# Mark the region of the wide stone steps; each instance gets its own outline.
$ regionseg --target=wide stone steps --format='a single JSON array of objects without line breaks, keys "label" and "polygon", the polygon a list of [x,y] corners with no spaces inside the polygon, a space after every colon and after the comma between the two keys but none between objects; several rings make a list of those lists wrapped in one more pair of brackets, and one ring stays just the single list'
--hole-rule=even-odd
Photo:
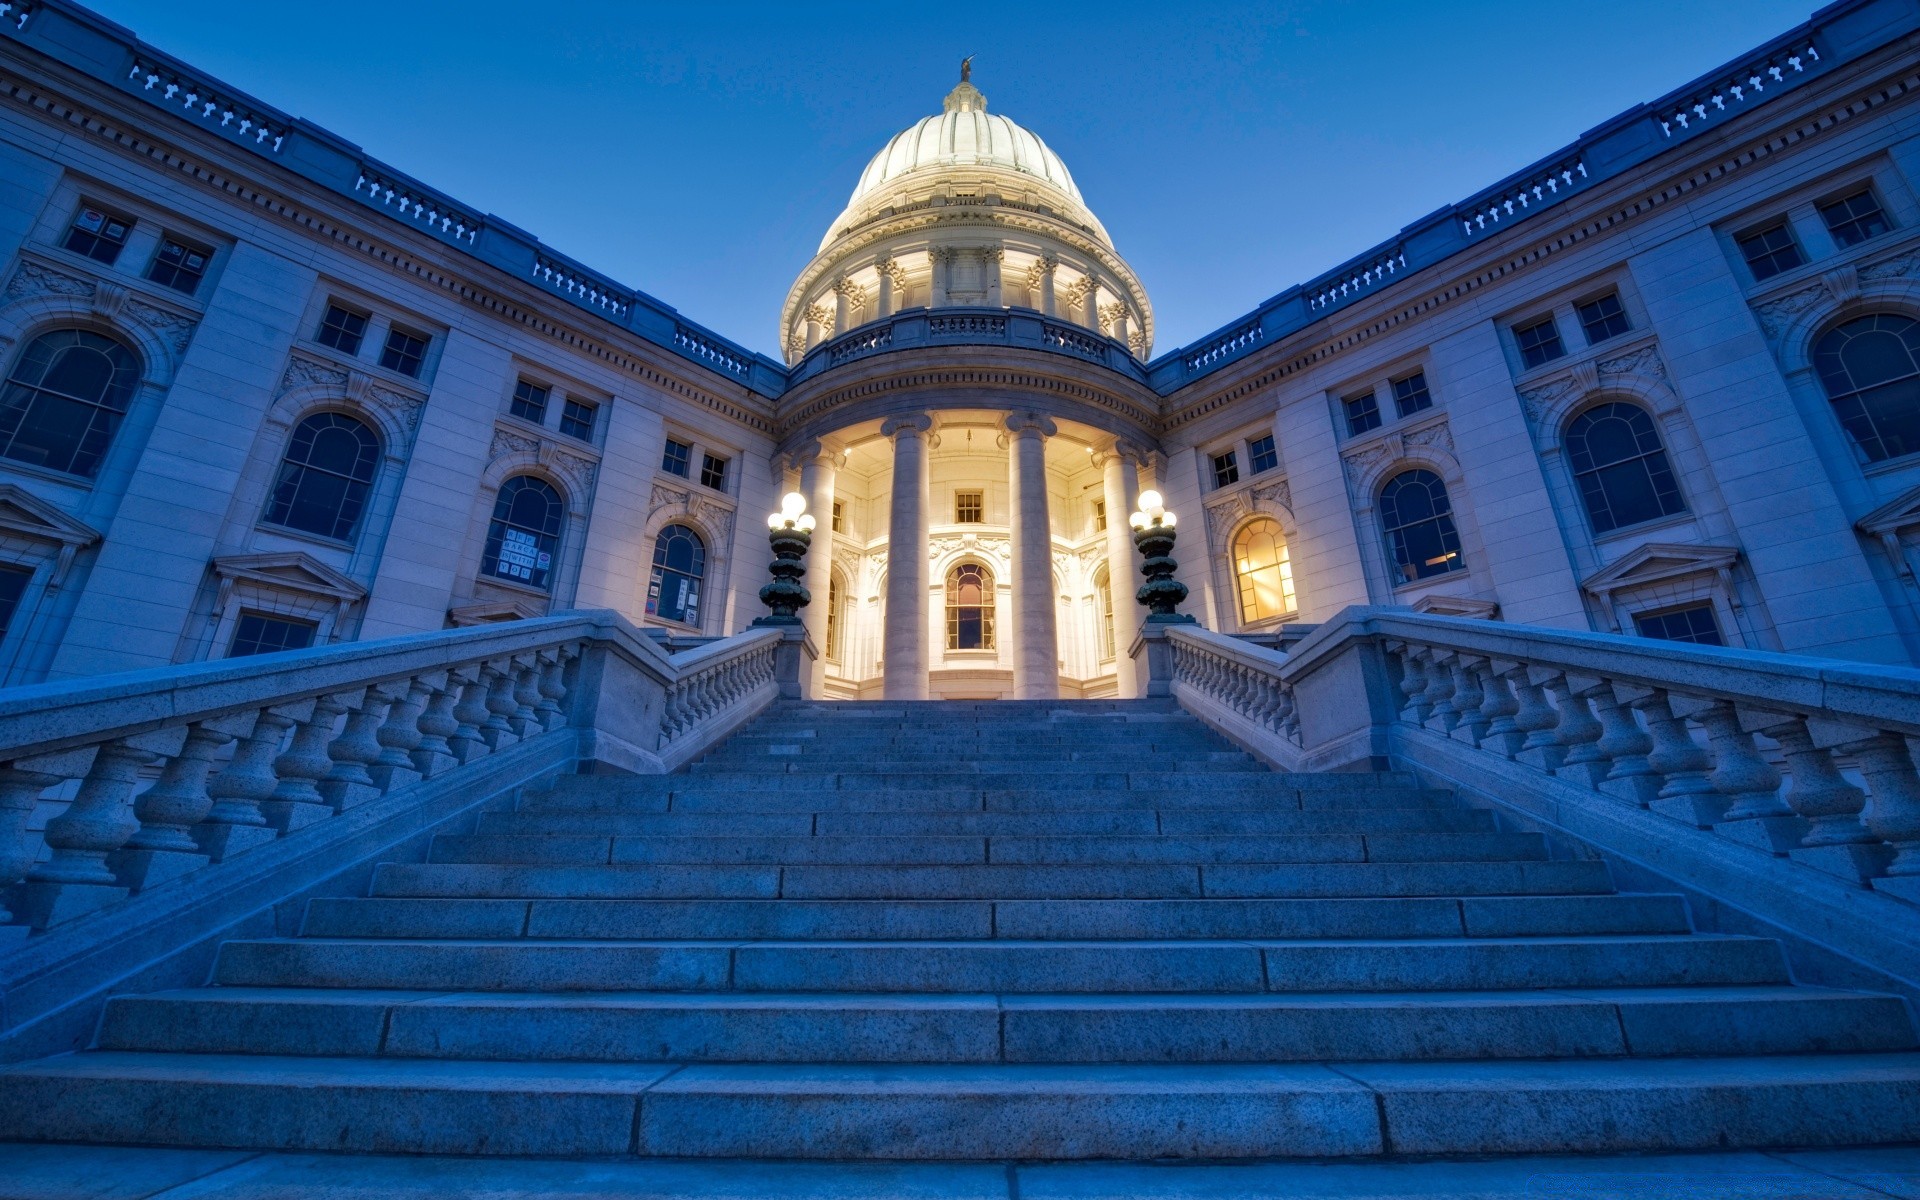
[{"label": "wide stone steps", "polygon": [[430,843],[423,861],[379,864],[364,895],[312,899],[296,936],[228,940],[203,987],[115,998],[102,1018],[96,1050],[0,1070],[0,1129],[17,1138],[397,1154],[996,1160],[1486,1155],[1869,1143],[1911,1139],[1920,1128],[1920,1053],[1905,1003],[1873,992],[1797,985],[1775,940],[1695,931],[1683,897],[1618,892],[1605,862],[1575,857],[1401,773],[1274,774],[1167,702],[781,704],[687,771],[662,777],[567,776]]},{"label": "wide stone steps", "polygon": [[0,1119],[18,1139],[450,1154],[875,1159],[1257,1158],[1611,1151],[1725,1146],[1854,1144],[1908,1141],[1920,1120],[1920,1078],[1910,1054],[1298,1064],[652,1064],[151,1053],[102,1051],[13,1068],[0,1092]]},{"label": "wide stone steps", "polygon": [[213,977],[217,984],[248,987],[433,988],[448,990],[650,990],[1146,992],[1382,991],[1761,984],[1788,982],[1778,944],[1766,939],[1713,935],[1257,941],[1065,939],[775,941],[771,940],[321,939],[232,940],[222,947]]},{"label": "wide stone steps", "polygon": [[1872,1052],[1910,1049],[1915,1039],[1901,1002],[1895,997],[1815,988],[1726,987],[1380,994],[1206,995],[686,993],[602,992],[577,994],[221,987],[115,999],[105,1014],[99,1037],[102,1049],[171,1052],[630,1062],[1110,1063],[1456,1059]]}]

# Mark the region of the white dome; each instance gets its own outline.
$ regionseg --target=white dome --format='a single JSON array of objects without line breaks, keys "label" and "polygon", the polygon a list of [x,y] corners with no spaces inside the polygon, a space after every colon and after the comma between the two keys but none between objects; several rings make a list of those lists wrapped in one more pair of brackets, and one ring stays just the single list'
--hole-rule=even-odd
[{"label": "white dome", "polygon": [[957,170],[978,169],[1014,173],[1040,190],[1053,193],[1054,204],[1067,219],[1098,232],[1104,242],[1105,231],[1089,211],[1064,162],[1037,135],[1004,116],[988,113],[986,97],[964,79],[945,99],[943,113],[921,119],[891,139],[864,169],[843,213],[833,223],[822,243],[822,249],[853,224],[892,186],[935,182],[932,176]]}]

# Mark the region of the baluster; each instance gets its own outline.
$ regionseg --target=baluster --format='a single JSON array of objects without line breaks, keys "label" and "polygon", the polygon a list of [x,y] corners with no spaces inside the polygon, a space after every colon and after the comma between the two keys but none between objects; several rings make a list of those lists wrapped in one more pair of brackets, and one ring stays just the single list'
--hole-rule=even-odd
[{"label": "baluster", "polygon": [[542,652],[542,667],[539,686],[541,698],[538,708],[542,729],[550,732],[565,724],[565,714],[559,702],[567,693],[563,678],[567,656],[567,647],[554,651]]},{"label": "baluster", "polygon": [[326,778],[318,785],[320,793],[337,812],[380,797],[380,787],[368,770],[379,759],[382,751],[377,735],[393,702],[391,697],[376,686],[356,694],[342,732],[327,748],[332,766]]},{"label": "baluster", "polygon": [[311,715],[297,725],[289,747],[273,761],[273,769],[279,780],[272,798],[260,806],[270,825],[284,835],[333,815],[333,809],[316,784],[330,774],[334,763],[328,751],[341,716],[348,711],[350,695],[334,694],[316,698]]},{"label": "baluster", "polygon": [[1442,663],[1437,652],[1427,651],[1429,685],[1423,697],[1429,715],[1424,722],[1425,727],[1442,733],[1449,733],[1453,724],[1451,701],[1455,686],[1452,672],[1446,664]]},{"label": "baluster", "polygon": [[1817,744],[1807,720],[1799,715],[1783,715],[1777,722],[1763,726],[1761,731],[1779,745],[1788,768],[1788,782],[1783,796],[1793,811],[1810,822],[1799,847],[1788,851],[1793,860],[1862,885],[1885,871],[1893,851],[1878,842],[1860,820],[1866,803],[1866,793],[1846,780],[1834,762],[1832,751]]},{"label": "baluster", "polygon": [[1401,712],[1402,721],[1416,725],[1422,725],[1431,712],[1423,697],[1429,681],[1418,651],[1410,647],[1405,647],[1399,658],[1402,669],[1400,691],[1405,698]]},{"label": "baluster", "polygon": [[1632,701],[1632,706],[1644,716],[1652,746],[1647,762],[1664,780],[1648,807],[1654,811],[1697,828],[1709,828],[1722,817],[1725,803],[1707,774],[1713,763],[1709,753],[1694,740],[1682,711],[1691,706],[1677,705],[1667,691],[1656,689]]},{"label": "baluster", "polygon": [[462,688],[462,683],[447,671],[424,678],[431,694],[416,723],[419,739],[410,756],[413,767],[423,778],[433,778],[460,764],[449,738],[459,730],[459,722],[452,713]]},{"label": "baluster", "polygon": [[209,861],[190,832],[210,813],[215,801],[207,786],[217,752],[247,728],[247,717],[203,720],[188,726],[181,750],[167,760],[157,781],[135,800],[133,811],[141,827],[128,839],[124,848],[110,857],[107,863],[121,884],[136,892],[204,867]]},{"label": "baluster", "polygon": [[465,683],[459,700],[453,711],[459,726],[448,741],[455,755],[463,764],[484,756],[490,748],[483,731],[492,717],[487,704],[492,684],[482,664],[477,664],[457,669],[453,675]]},{"label": "baluster", "polygon": [[1454,683],[1454,693],[1449,703],[1452,715],[1450,723],[1449,736],[1470,746],[1477,746],[1487,730],[1487,725],[1479,713],[1486,697],[1479,676],[1479,660],[1463,655],[1455,655],[1450,665]]},{"label": "baluster", "polygon": [[[58,755],[15,760],[0,769],[0,901],[4,901],[8,888],[25,877],[37,857],[40,839],[27,829],[41,793],[81,770],[92,756],[90,749]],[[13,923],[19,919],[0,902],[0,948],[25,938],[30,925]]]},{"label": "baluster", "polygon": [[418,782],[421,777],[413,762],[412,751],[420,745],[422,736],[418,723],[432,691],[422,678],[414,678],[377,685],[394,699],[386,720],[375,734],[383,750],[369,772],[384,792],[391,792]]},{"label": "baluster", "polygon": [[512,694],[516,684],[511,660],[497,660],[484,666],[489,686],[486,704],[489,714],[488,720],[482,729],[483,735],[491,749],[498,751],[514,744],[518,739],[509,720],[518,708]]},{"label": "baluster", "polygon": [[185,727],[116,739],[99,746],[74,798],[63,812],[47,822],[42,838],[52,853],[48,859],[29,868],[26,884],[18,889],[17,909],[28,924],[42,929],[77,917],[125,897],[129,891],[117,881],[106,861],[140,828],[130,803],[143,765],[159,754],[176,755],[185,741]]},{"label": "baluster", "polygon": [[677,682],[667,686],[663,700],[661,721],[662,743],[670,741],[678,736],[681,728],[681,710],[683,699],[683,685]]},{"label": "baluster", "polygon": [[525,661],[516,659],[514,672],[515,684],[512,694],[516,707],[508,719],[516,737],[523,740],[543,729],[536,710],[539,700],[539,668],[537,660],[530,659]]},{"label": "baluster", "polygon": [[[1658,788],[1645,757],[1652,741],[1640,729],[1630,713],[1622,707],[1610,681],[1586,677],[1569,680],[1572,696],[1589,704],[1601,730],[1598,737],[1570,750],[1561,772],[1590,787],[1641,802]],[[1652,786],[1647,797],[1640,794],[1647,784],[1626,782],[1644,777]],[[1615,779],[1615,787],[1608,789],[1601,785]]]},{"label": "baluster", "polygon": [[211,782],[207,788],[215,801],[206,819],[191,831],[201,851],[217,863],[278,837],[259,805],[273,798],[279,782],[272,765],[279,754],[285,734],[296,721],[311,715],[312,700],[297,704],[269,706],[258,710],[225,768]]},{"label": "baluster", "polygon": [[1870,832],[1893,849],[1894,856],[1886,868],[1887,881],[1876,881],[1875,886],[1920,904],[1920,887],[1914,880],[1920,876],[1920,777],[1916,777],[1913,758],[1906,740],[1897,734],[1885,733],[1842,748],[1853,756],[1869,788],[1870,800],[1864,823]]},{"label": "baluster", "polygon": [[1707,733],[1716,766],[1708,777],[1730,804],[1714,831],[1731,839],[1782,855],[1797,845],[1807,826],[1779,796],[1780,775],[1756,748],[1733,703],[1722,701],[1710,704],[1695,717]]},{"label": "baluster", "polygon": [[[1532,669],[1523,663],[1507,669],[1504,675],[1516,697],[1517,709],[1513,719],[1516,728],[1525,736],[1513,756],[1517,760],[1547,770],[1557,767],[1560,752],[1552,732],[1559,720],[1559,714],[1546,699],[1542,688],[1533,678]],[[1548,764],[1543,753],[1551,749],[1553,761]]]},{"label": "baluster", "polygon": [[1516,723],[1519,704],[1507,681],[1507,675],[1515,668],[1510,664],[1489,660],[1478,660],[1476,670],[1484,698],[1479,710],[1479,716],[1486,726],[1480,740],[1480,747],[1511,760],[1525,742],[1525,734]]}]

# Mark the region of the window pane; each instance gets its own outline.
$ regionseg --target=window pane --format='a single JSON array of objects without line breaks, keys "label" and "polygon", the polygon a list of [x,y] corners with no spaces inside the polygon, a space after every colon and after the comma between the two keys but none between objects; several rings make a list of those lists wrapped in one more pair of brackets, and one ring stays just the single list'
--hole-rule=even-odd
[{"label": "window pane", "polygon": [[955,495],[955,523],[978,523],[984,521],[984,493],[980,491],[957,491]]},{"label": "window pane", "polygon": [[189,295],[196,292],[205,271],[208,259],[208,252],[168,237],[164,239],[161,247],[148,271],[148,278],[154,282]]},{"label": "window pane", "polygon": [[1450,501],[1443,481],[1431,471],[1416,468],[1394,477],[1381,490],[1380,507],[1389,560],[1403,583],[1465,568],[1457,529],[1450,514]]},{"label": "window pane", "polygon": [[506,480],[497,496],[483,560],[482,573],[545,590],[549,585],[560,531],[564,520],[564,505],[555,489],[544,481],[530,476],[517,476]]},{"label": "window pane", "polygon": [[561,432],[584,441],[592,441],[597,417],[597,406],[568,398],[564,405],[561,421]]},{"label": "window pane", "polygon": [[1515,328],[1514,335],[1525,367],[1532,368],[1553,360],[1564,355],[1564,348],[1555,323],[1550,317],[1538,320],[1528,325]]},{"label": "window pane", "polygon": [[305,649],[312,645],[318,627],[316,622],[245,611],[239,616],[228,657],[240,657],[290,650]]},{"label": "window pane", "polygon": [[1920,323],[1896,314],[1880,313],[1849,321],[1823,335],[1814,346],[1813,363],[1843,428],[1849,434],[1865,461],[1876,462],[1920,452]]},{"label": "window pane", "polygon": [[87,331],[61,330],[38,337],[21,355],[0,397],[0,456],[70,474],[92,478],[131,400],[138,378],[138,365],[133,353],[114,340]]},{"label": "window pane", "polygon": [[980,564],[965,563],[953,568],[946,581],[947,648],[954,650],[993,649],[993,582],[991,574]]},{"label": "window pane", "polygon": [[1350,436],[1361,434],[1379,426],[1382,422],[1374,394],[1370,391],[1362,395],[1345,398],[1342,402]]},{"label": "window pane", "polygon": [[64,246],[69,250],[107,264],[116,262],[133,222],[130,218],[121,217],[99,208],[83,206],[69,230]]},{"label": "window pane", "polygon": [[32,576],[32,571],[24,567],[7,564],[0,566],[0,639],[4,639],[10,629],[26,587]]},{"label": "window pane", "polygon": [[317,338],[320,343],[352,356],[359,352],[366,329],[368,318],[363,314],[354,312],[337,305],[330,305]]},{"label": "window pane", "polygon": [[427,339],[393,327],[389,331],[380,361],[383,367],[410,376],[418,376],[427,344]]},{"label": "window pane", "polygon": [[1703,603],[1661,613],[1633,615],[1636,629],[1641,637],[1717,646],[1724,644],[1711,603]]},{"label": "window pane", "polygon": [[664,527],[656,539],[646,610],[648,614],[668,620],[694,625],[699,624],[699,601],[706,554],[705,543],[694,530],[686,526],[675,524]]},{"label": "window pane", "polygon": [[1671,470],[1652,417],[1644,410],[1632,404],[1610,403],[1586,410],[1569,423],[1565,437],[1566,451],[1595,534],[1685,511],[1686,505]]},{"label": "window pane", "polygon": [[668,473],[684,478],[689,477],[692,446],[668,438],[665,444],[662,469]]},{"label": "window pane", "polygon": [[1619,335],[1628,331],[1629,325],[1617,293],[1609,293],[1592,301],[1578,305],[1577,309],[1588,344],[1594,344]]},{"label": "window pane", "polygon": [[366,424],[341,413],[322,413],[306,418],[295,429],[277,474],[265,519],[271,523],[333,539],[350,540],[366,504],[379,459],[379,439]]},{"label": "window pane", "polygon": [[536,424],[543,424],[550,393],[549,389],[523,379],[517,381],[510,407],[510,414]]},{"label": "window pane", "polygon": [[1432,400],[1423,372],[1417,372],[1405,378],[1396,380],[1392,384],[1398,415],[1403,418],[1431,407]]},{"label": "window pane", "polygon": [[1294,610],[1295,598],[1289,553],[1281,526],[1271,518],[1262,518],[1249,524],[1236,536],[1233,546],[1233,567],[1238,585],[1242,624],[1249,624],[1281,616]]},{"label": "window pane", "polygon": [[708,454],[703,456],[703,465],[701,475],[701,482],[703,486],[723,492],[726,488],[729,459]]},{"label": "window pane", "polygon": [[1844,199],[1820,206],[1820,212],[1836,243],[1842,247],[1850,247],[1886,231],[1890,228],[1881,208],[1870,190],[1864,190]]},{"label": "window pane", "polygon": [[1256,474],[1272,469],[1278,465],[1277,451],[1274,438],[1270,435],[1252,439],[1248,444],[1251,471]]},{"label": "window pane", "polygon": [[1805,261],[1785,221],[1767,228],[1740,236],[1737,242],[1756,280],[1763,280],[1800,265]]}]

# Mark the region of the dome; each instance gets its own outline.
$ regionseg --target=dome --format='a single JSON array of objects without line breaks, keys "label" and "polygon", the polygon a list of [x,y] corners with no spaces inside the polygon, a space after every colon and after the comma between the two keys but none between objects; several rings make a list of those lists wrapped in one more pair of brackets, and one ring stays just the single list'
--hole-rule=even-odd
[{"label": "dome", "polygon": [[942,113],[922,119],[890,139],[865,167],[842,214],[833,222],[821,244],[823,249],[858,220],[894,185],[936,184],[938,174],[970,169],[1012,173],[1039,192],[1069,220],[1093,230],[1106,242],[1105,231],[1088,209],[1064,162],[1040,137],[1005,116],[987,112],[987,98],[965,78],[945,98]]}]

